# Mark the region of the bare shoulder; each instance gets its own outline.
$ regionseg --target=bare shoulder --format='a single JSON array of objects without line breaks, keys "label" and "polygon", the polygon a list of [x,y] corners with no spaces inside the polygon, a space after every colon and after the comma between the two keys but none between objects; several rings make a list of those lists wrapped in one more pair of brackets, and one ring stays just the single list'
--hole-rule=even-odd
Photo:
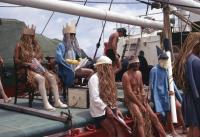
[{"label": "bare shoulder", "polygon": [[122,77],[122,81],[126,81],[130,79],[129,78],[128,72],[125,72]]},{"label": "bare shoulder", "polygon": [[141,71],[138,70],[137,73],[138,75],[142,75]]}]

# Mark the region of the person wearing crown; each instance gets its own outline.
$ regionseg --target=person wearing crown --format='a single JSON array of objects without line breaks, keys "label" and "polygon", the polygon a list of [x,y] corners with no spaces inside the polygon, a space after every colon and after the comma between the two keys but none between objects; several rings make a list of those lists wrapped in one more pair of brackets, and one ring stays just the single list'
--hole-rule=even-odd
[{"label": "person wearing crown", "polygon": [[[67,105],[62,103],[59,97],[58,87],[57,82],[55,76],[46,70],[41,64],[41,62],[43,58],[42,52],[40,46],[38,42],[35,38],[35,31],[36,27],[32,25],[30,29],[29,26],[24,27],[20,40],[17,44],[15,49],[14,60],[15,64],[22,67],[24,66],[28,66],[28,74],[27,78],[29,82],[30,83],[39,90],[43,100],[45,109],[51,111],[56,109],[53,107],[65,108],[68,106]],[[45,83],[48,83],[48,85],[53,93],[54,97],[54,107],[48,102],[47,95],[46,87]]]},{"label": "person wearing crown", "polygon": [[[5,94],[1,80],[0,78],[0,94],[2,97],[4,101],[4,103],[7,103],[11,102],[12,98],[11,97],[7,97],[7,95]],[[4,62],[1,56],[0,57],[0,65],[3,66]]]},{"label": "person wearing crown", "polygon": [[161,137],[166,137],[166,134],[164,129],[163,128],[156,115],[152,110],[149,104],[148,103],[148,96],[144,90],[142,78],[142,75],[139,69],[140,64],[139,60],[137,56],[132,56],[134,57],[130,57],[129,61],[128,70],[123,74],[122,81],[124,92],[125,103],[129,110],[135,123],[133,128],[134,130],[136,125],[137,129],[137,133],[138,133],[140,137],[151,137],[153,133],[151,131],[151,123],[154,125]]},{"label": "person wearing crown", "polygon": [[82,57],[78,42],[76,38],[76,29],[75,24],[71,23],[68,23],[63,29],[63,33],[64,37],[63,38],[63,42],[59,43],[59,44],[56,50],[56,61],[58,65],[58,68],[59,74],[61,77],[66,87],[67,86],[72,86],[74,83],[75,76],[78,77],[89,79],[89,77],[93,74],[93,70],[92,69],[84,68],[80,68],[76,70],[75,69],[79,62],[78,58],[79,59]]}]

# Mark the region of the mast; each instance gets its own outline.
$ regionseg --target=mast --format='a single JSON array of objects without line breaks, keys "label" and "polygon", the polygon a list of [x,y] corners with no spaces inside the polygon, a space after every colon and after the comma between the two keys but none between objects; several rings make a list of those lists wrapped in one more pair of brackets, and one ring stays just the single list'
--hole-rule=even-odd
[{"label": "mast", "polygon": [[173,54],[172,40],[172,36],[171,29],[170,21],[169,17],[170,9],[168,4],[164,5],[163,11],[164,15],[164,25],[163,34],[165,39],[164,40],[164,46],[166,53],[168,56],[169,57],[168,62],[168,79],[169,87],[169,91],[173,92],[173,95],[170,95],[171,110],[172,120],[173,123],[177,123],[177,118],[176,107],[174,89],[174,84],[172,70],[172,58],[171,54]]},{"label": "mast", "polygon": [[48,10],[58,12],[70,14],[80,16],[82,16],[90,18],[104,20],[108,21],[121,23],[139,26],[145,27],[149,27],[157,29],[162,29],[163,27],[163,23],[157,21],[147,20],[149,19],[144,19],[137,17],[132,16],[110,11],[103,10],[87,6],[77,4],[70,2],[63,1],[57,0],[0,0],[0,2],[8,3],[13,4],[31,7]]}]

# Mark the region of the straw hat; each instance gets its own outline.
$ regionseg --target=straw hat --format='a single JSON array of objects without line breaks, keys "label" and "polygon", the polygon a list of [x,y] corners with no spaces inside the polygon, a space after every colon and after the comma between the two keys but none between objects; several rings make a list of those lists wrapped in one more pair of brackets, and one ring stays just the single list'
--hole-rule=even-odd
[{"label": "straw hat", "polygon": [[135,63],[140,63],[138,56],[132,56],[129,61],[129,65]]},{"label": "straw hat", "polygon": [[102,56],[98,58],[96,62],[97,63],[93,65],[96,66],[102,64],[112,64],[112,60],[106,56]]}]

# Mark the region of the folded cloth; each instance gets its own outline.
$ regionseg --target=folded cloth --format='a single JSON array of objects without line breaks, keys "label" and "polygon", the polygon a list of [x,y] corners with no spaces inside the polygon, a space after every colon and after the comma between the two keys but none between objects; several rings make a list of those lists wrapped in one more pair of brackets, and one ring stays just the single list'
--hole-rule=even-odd
[{"label": "folded cloth", "polygon": [[36,68],[32,68],[33,70],[34,71],[41,74],[42,72],[42,74],[46,72],[45,68],[44,68],[36,58],[33,58],[32,60],[32,64],[36,65]]}]

